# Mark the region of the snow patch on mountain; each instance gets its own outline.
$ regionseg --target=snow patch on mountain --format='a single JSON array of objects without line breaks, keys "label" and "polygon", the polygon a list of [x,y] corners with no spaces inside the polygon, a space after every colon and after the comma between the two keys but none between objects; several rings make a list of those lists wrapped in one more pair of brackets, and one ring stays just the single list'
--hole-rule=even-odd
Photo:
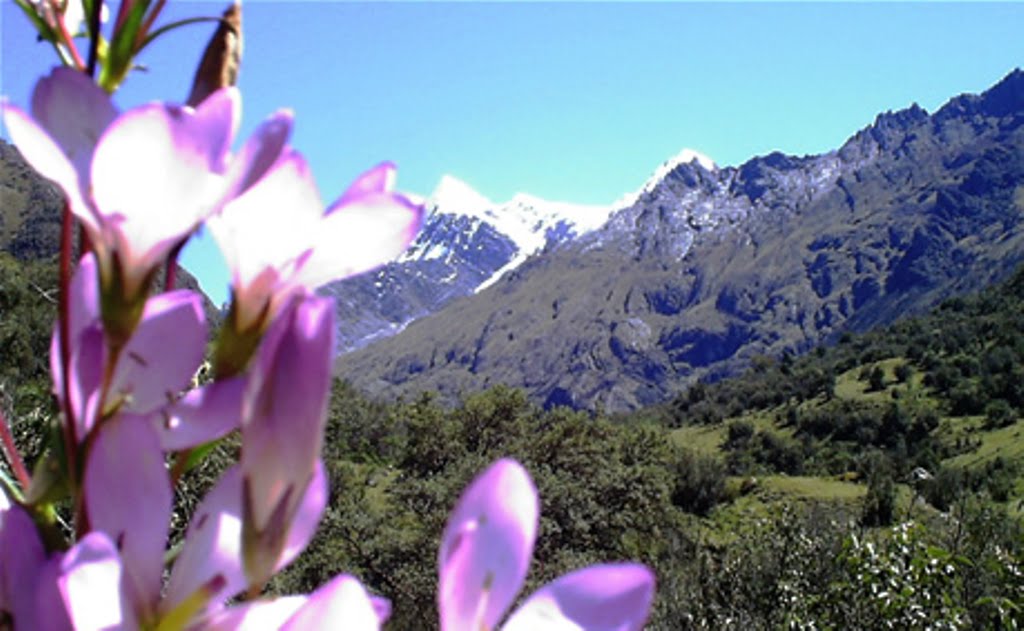
[{"label": "snow patch on mountain", "polygon": [[695,168],[716,168],[709,158],[691,150],[685,150],[663,164],[640,190],[608,205],[588,205],[546,200],[526,193],[518,193],[506,202],[495,202],[458,178],[450,175],[442,177],[434,191],[427,197],[407,196],[427,209],[422,230],[408,249],[396,260],[373,273],[332,284],[322,291],[338,298],[339,321],[346,325],[339,328],[339,347],[344,354],[395,334],[410,323],[438,311],[453,300],[475,294],[493,285],[532,257],[583,238],[600,240],[602,232],[639,199],[643,191],[651,189],[680,164],[693,164]]},{"label": "snow patch on mountain", "polygon": [[[426,221],[428,225],[458,218],[468,218],[470,233],[466,242],[472,242],[472,234],[485,225],[511,242],[515,249],[513,256],[474,290],[479,291],[491,285],[503,275],[546,247],[567,241],[603,226],[619,205],[585,205],[545,200],[527,193],[519,193],[503,204],[494,202],[454,176],[444,175],[435,190],[425,201],[428,216]],[[446,259],[450,244],[433,242],[423,236],[430,232],[425,230],[417,241],[399,258],[398,263],[414,261]]]}]

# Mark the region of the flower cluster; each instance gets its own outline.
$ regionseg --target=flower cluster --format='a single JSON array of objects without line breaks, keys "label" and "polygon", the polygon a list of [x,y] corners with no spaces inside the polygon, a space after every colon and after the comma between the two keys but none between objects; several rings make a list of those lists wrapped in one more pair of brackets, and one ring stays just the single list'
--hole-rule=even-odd
[{"label": "flower cluster", "polygon": [[[287,146],[292,120],[287,111],[273,115],[233,155],[230,151],[238,125],[239,95],[232,87],[215,92],[195,108],[156,103],[119,113],[107,94],[81,73],[60,67],[36,84],[30,113],[5,103],[3,117],[17,146],[32,166],[59,186],[92,244],[69,283],[67,307],[52,339],[51,368],[55,391],[64,412],[64,459],[55,478],[51,469],[38,472],[25,489],[7,488],[0,519],[0,606],[19,628],[179,628],[190,624],[213,625],[224,616],[241,615],[223,607],[228,598],[243,592],[258,593],[273,574],[296,557],[312,537],[326,501],[326,481],[320,456],[335,332],[333,303],[311,292],[322,283],[373,267],[402,252],[418,229],[423,209],[392,190],[394,167],[386,163],[363,175],[325,213],[302,157]],[[202,223],[209,221],[232,268],[233,308],[218,350],[231,360],[211,384],[189,389],[191,378],[203,359],[208,333],[199,295],[184,289],[149,295],[158,266]],[[164,565],[174,486],[167,459],[220,437],[239,427],[243,457],[214,486],[199,506],[164,584]],[[296,621],[339,599],[353,615],[378,624],[372,601],[355,579],[341,577],[306,599],[287,601]],[[65,550],[52,518],[52,495],[66,486],[76,507],[75,542]]]},{"label": "flower cluster", "polygon": [[[327,413],[335,335],[334,303],[313,293],[321,284],[375,268],[403,251],[421,227],[423,208],[394,190],[395,166],[387,162],[365,172],[325,209],[304,158],[288,145],[293,122],[290,111],[274,113],[234,152],[241,98],[232,86],[215,90],[194,106],[154,103],[121,112],[90,76],[71,68],[58,68],[36,83],[29,111],[3,102],[3,120],[24,159],[65,193],[67,218],[75,217],[85,231],[83,254],[62,285],[61,310],[52,338],[50,367],[63,420],[46,457],[30,477],[9,441],[5,445],[19,481],[0,476],[0,627],[19,629],[378,629],[389,616],[389,602],[368,592],[354,577],[341,574],[311,594],[269,599],[260,596],[270,578],[299,555],[314,534],[327,500],[327,478],[320,454]],[[539,499],[527,472],[515,461],[501,460],[482,473],[461,498],[443,535],[439,559],[439,606],[443,630],[496,628],[523,584],[538,533]],[[654,576],[643,565],[598,565],[568,575],[538,590],[504,623],[504,629],[640,629],[653,601]],[[213,381],[197,387],[192,380],[204,357],[209,334],[199,294],[183,289],[152,293],[157,273],[202,224],[211,230],[231,268],[231,306],[214,346]],[[180,546],[167,550],[175,484],[200,448],[238,429],[241,442],[241,460],[224,472],[195,509]],[[55,506],[69,499],[74,523],[62,523]]]}]

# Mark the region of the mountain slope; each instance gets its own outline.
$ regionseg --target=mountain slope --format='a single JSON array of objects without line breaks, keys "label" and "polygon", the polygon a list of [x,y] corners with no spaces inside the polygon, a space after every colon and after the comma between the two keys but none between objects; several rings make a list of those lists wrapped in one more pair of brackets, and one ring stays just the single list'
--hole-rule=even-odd
[{"label": "mountain slope", "polygon": [[444,176],[434,192],[425,202],[428,214],[422,232],[402,257],[376,272],[332,284],[320,291],[336,298],[338,306],[340,351],[344,352],[356,349],[398,332],[413,320],[432,314],[459,297],[468,296],[484,289],[540,251],[566,243],[602,225],[617,206],[589,206],[547,201],[527,194],[518,194],[507,202],[498,204],[484,197],[465,183],[451,176]]},{"label": "mountain slope", "polygon": [[434,316],[413,323],[400,335],[339,359],[339,373],[361,388],[392,395],[434,388],[449,396],[499,382],[524,387],[540,402],[621,411],[664,399],[694,379],[731,374],[757,355],[802,351],[845,330],[863,330],[930,307],[943,298],[1003,279],[1024,257],[1021,214],[1024,209],[1024,73],[1016,70],[985,94],[957,96],[931,116],[918,106],[883,114],[837,150],[819,156],[794,157],[776,153],[751,160],[737,168],[707,168],[696,161],[679,165],[601,228],[527,262],[482,293],[455,302]]}]

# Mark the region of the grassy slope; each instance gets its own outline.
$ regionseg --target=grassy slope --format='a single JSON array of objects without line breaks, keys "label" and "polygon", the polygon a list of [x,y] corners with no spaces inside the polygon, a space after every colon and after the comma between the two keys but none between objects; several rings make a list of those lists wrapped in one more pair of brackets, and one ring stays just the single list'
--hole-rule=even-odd
[{"label": "grassy slope", "polygon": [[[793,476],[773,474],[759,477],[737,476],[730,479],[730,485],[737,499],[716,509],[710,524],[712,537],[729,537],[728,533],[777,512],[786,503],[824,503],[836,509],[855,512],[867,491],[866,483],[856,481],[856,476]],[[978,469],[1000,457],[1010,462],[1024,464],[1024,417],[1008,427],[986,429],[983,416],[944,416],[933,433],[944,443],[952,444],[959,438],[971,438],[973,446],[968,451],[941,461],[942,466]],[[893,393],[897,391],[901,401],[940,408],[942,403],[922,385],[922,375],[916,372],[906,384],[897,383],[894,373],[895,367],[905,362],[905,358],[895,357],[852,368],[836,377],[835,398],[858,403],[885,403],[893,400]],[[785,415],[785,404],[765,410],[755,410],[708,425],[691,425],[673,429],[669,434],[676,445],[725,460],[729,424],[736,422],[747,422],[758,432],[770,432],[780,436],[792,437],[794,429],[779,422]],[[887,387],[878,391],[871,391],[867,382],[859,378],[862,371],[879,366],[885,372]],[[897,484],[897,504],[901,514],[915,498],[912,488],[906,484]],[[1017,481],[1013,496],[1006,504],[1013,512],[1019,512],[1017,505],[1024,496],[1024,477]],[[804,411],[823,405],[824,397],[818,397],[798,405]]]}]

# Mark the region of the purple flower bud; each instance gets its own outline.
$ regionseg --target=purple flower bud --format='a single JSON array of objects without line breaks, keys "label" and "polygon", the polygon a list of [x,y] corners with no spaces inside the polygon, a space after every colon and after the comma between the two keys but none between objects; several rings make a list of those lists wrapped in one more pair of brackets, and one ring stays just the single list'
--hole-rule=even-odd
[{"label": "purple flower bud", "polygon": [[335,333],[333,302],[318,296],[292,302],[277,318],[264,339],[255,363],[243,411],[241,466],[244,478],[243,486],[245,515],[243,540],[245,544],[246,571],[253,582],[266,581],[279,553],[283,540],[282,534],[290,523],[316,468],[322,444],[330,385]]}]

